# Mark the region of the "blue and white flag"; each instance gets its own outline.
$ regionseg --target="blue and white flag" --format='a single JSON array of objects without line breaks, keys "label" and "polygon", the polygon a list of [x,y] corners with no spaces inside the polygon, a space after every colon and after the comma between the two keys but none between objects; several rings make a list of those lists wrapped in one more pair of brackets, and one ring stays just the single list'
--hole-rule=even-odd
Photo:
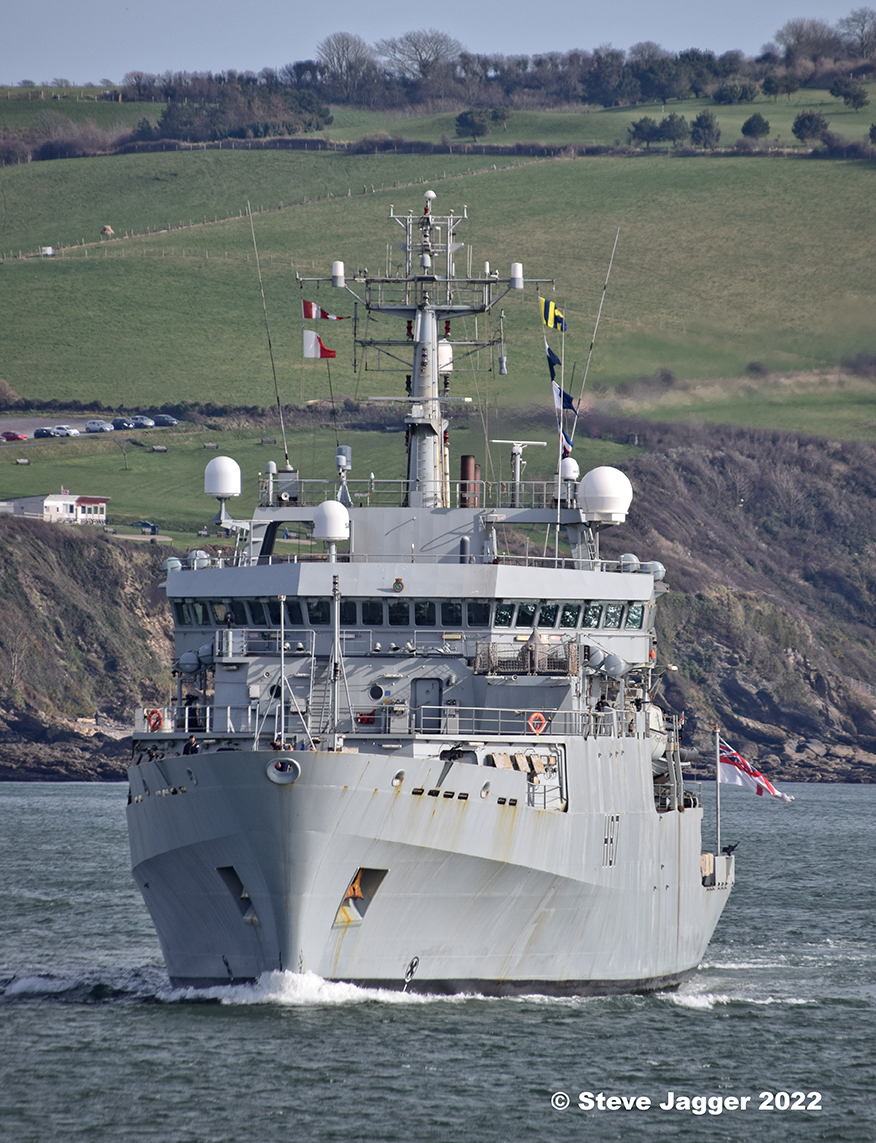
[{"label": "blue and white flag", "polygon": [[556,367],[561,365],[561,359],[552,351],[545,337],[544,341],[551,381],[555,382],[555,371]]},{"label": "blue and white flag", "polygon": [[572,397],[565,391],[560,386],[557,382],[552,380],[552,388],[555,407],[557,411],[571,410],[575,412],[575,409]]}]

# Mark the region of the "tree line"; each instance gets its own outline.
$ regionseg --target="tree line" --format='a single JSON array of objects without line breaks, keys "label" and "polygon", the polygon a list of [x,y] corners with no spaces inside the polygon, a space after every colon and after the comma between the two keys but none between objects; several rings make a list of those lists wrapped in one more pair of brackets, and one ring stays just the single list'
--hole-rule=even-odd
[{"label": "tree line", "polygon": [[449,100],[476,108],[516,107],[537,109],[578,103],[608,107],[709,97],[722,104],[750,101],[760,92],[775,98],[807,86],[826,87],[838,79],[859,90],[876,72],[876,10],[860,7],[833,26],[819,19],[789,19],[755,58],[738,51],[717,54],[697,47],[673,54],[651,41],[636,43],[627,51],[605,44],[590,51],[579,49],[530,55],[479,54],[467,51],[460,41],[436,29],[419,29],[369,45],[360,35],[335,31],[318,44],[316,58],[254,72],[151,74],[135,71],[125,74],[122,98],[140,101],[222,104],[230,99],[251,98],[255,91],[310,93],[322,102],[384,111]]}]

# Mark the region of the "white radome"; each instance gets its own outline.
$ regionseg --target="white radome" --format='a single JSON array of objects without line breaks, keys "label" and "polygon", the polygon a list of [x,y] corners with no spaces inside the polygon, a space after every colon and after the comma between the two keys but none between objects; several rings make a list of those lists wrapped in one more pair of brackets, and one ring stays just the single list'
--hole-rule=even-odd
[{"label": "white radome", "polygon": [[241,496],[241,470],[236,461],[229,457],[219,456],[210,461],[205,468],[204,487],[205,494],[221,499]]},{"label": "white radome", "polygon": [[601,466],[587,472],[579,484],[578,498],[586,520],[614,523],[622,523],[625,519],[633,497],[633,488],[628,478],[622,471],[610,466]]}]

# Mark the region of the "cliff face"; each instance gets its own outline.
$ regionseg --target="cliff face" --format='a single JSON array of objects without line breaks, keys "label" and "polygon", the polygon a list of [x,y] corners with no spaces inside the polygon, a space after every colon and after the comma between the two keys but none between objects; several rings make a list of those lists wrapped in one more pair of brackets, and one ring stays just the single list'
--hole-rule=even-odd
[{"label": "cliff face", "polygon": [[[603,554],[616,556],[628,551],[665,563],[670,593],[661,600],[658,613],[659,661],[679,667],[665,675],[662,694],[671,707],[688,711],[687,740],[708,751],[711,727],[717,722],[729,740],[771,775],[797,780],[874,781],[876,777],[876,450],[871,444],[795,437],[789,434],[709,426],[652,424],[607,417],[592,419],[590,431],[626,441],[633,432],[648,450],[625,466],[636,492],[627,525],[604,536]],[[709,759],[699,773],[714,774],[714,763]]]},{"label": "cliff face", "polygon": [[51,777],[77,779],[123,777],[130,751],[130,738],[123,740],[124,728],[135,705],[165,702],[170,686],[169,660],[172,648],[168,607],[159,585],[163,577],[159,566],[167,551],[123,541],[90,528],[48,524],[11,517],[0,517],[0,541],[4,552],[0,578],[0,779]]},{"label": "cliff face", "polygon": [[[666,564],[668,593],[659,603],[658,664],[678,666],[665,674],[659,695],[668,707],[687,711],[686,743],[701,747],[700,775],[712,775],[711,731],[716,721],[733,744],[775,779],[869,782],[876,776],[876,447],[748,430],[639,422],[593,413],[586,420],[589,433],[627,442],[633,434],[647,450],[624,465],[636,492],[627,524],[603,533],[602,553],[610,559],[628,551]],[[0,778],[122,779],[131,746],[126,730],[133,708],[169,701],[172,639],[160,565],[169,550],[125,542],[97,531],[0,517],[4,559],[0,568]],[[515,540],[510,534],[499,541],[511,550]],[[586,467],[586,440],[579,451]]]}]

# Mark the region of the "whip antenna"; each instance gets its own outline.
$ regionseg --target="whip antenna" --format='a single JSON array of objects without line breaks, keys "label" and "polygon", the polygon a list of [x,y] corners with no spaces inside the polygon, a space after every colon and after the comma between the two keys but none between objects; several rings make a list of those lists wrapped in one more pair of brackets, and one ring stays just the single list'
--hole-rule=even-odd
[{"label": "whip antenna", "polygon": [[[579,409],[583,398],[587,377],[595,343],[596,336],[607,289],[608,282],[619,237],[619,228],[616,235],[603,288],[596,320],[584,371],[578,405]],[[571,439],[574,440],[574,434],[577,423],[578,416],[577,409],[572,428]]]},{"label": "whip antenna", "polygon": [[259,284],[261,293],[269,352],[275,389],[279,420],[283,442],[283,446],[287,470],[291,469],[282,410],[270,332],[264,291],[261,273],[252,212],[249,200],[247,200],[247,209],[250,222]]}]

